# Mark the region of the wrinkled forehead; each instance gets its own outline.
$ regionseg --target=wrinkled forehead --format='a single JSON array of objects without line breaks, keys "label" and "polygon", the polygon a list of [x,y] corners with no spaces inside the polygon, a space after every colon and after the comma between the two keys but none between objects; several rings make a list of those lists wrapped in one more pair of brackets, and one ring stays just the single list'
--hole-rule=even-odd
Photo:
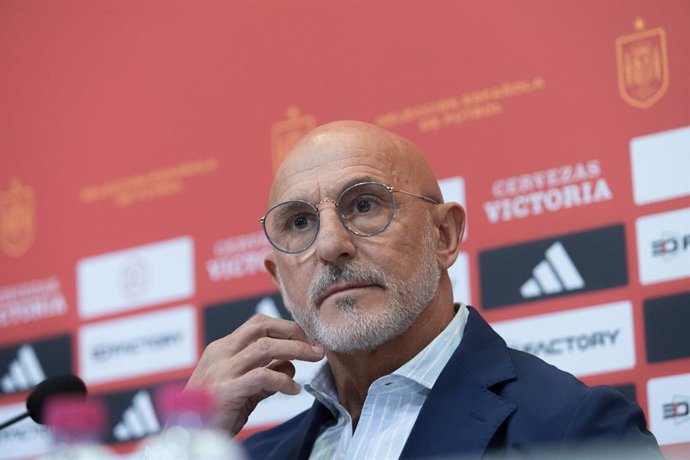
[{"label": "wrinkled forehead", "polygon": [[319,200],[326,197],[335,199],[344,188],[358,181],[376,181],[400,187],[406,186],[409,181],[406,171],[410,168],[394,142],[377,139],[355,139],[345,136],[334,136],[330,135],[301,145],[286,158],[276,174],[269,199],[270,204],[292,199]]}]

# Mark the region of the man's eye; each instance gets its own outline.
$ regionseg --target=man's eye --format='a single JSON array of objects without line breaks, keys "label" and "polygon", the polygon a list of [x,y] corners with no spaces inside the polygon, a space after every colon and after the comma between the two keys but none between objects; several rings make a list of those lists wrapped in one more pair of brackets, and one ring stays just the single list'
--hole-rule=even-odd
[{"label": "man's eye", "polygon": [[297,215],[290,218],[287,224],[287,228],[290,230],[303,230],[309,228],[310,224],[310,219],[308,215],[300,214],[302,215]]},{"label": "man's eye", "polygon": [[358,196],[352,203],[350,207],[351,211],[356,214],[365,214],[370,213],[377,210],[380,205],[380,200],[373,196]]},{"label": "man's eye", "polygon": [[372,204],[370,200],[362,198],[360,198],[356,203],[356,209],[358,212],[365,213],[370,211],[372,207]]}]

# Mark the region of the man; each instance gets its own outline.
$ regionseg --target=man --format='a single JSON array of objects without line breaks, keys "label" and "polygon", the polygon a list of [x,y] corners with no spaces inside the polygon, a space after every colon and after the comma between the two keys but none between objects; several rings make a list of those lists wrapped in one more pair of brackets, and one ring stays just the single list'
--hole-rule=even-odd
[{"label": "man", "polygon": [[244,443],[252,458],[399,458],[459,456],[473,458],[488,454],[531,456],[538,453],[559,456],[572,453],[572,447],[610,439],[636,446],[638,454],[659,455],[658,448],[639,408],[611,389],[589,387],[531,355],[509,349],[473,308],[453,303],[451,283],[447,271],[457,258],[465,224],[464,210],[458,203],[445,203],[430,167],[414,145],[399,136],[366,123],[343,120],[310,131],[278,168],[269,198],[269,210],[261,221],[274,250],[265,258],[265,266],[274,279],[295,322],[257,315],[228,336],[207,347],[188,385],[210,387],[218,397],[223,425],[233,434],[239,431],[258,402],[276,392],[298,394],[291,359],[314,361],[327,357],[327,362],[307,389],[317,398],[312,408],[278,427],[250,438]]}]

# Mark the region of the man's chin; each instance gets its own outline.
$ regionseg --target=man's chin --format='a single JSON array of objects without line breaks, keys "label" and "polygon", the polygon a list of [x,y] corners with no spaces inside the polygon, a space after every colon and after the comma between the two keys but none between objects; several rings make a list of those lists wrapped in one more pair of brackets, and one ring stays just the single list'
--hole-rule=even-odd
[{"label": "man's chin", "polygon": [[386,343],[388,341],[382,341],[378,338],[373,341],[367,341],[355,340],[351,339],[328,344],[320,344],[326,351],[334,353],[348,355],[369,352],[378,348]]},{"label": "man's chin", "polygon": [[349,354],[353,353],[371,351],[383,345],[399,334],[390,330],[382,330],[371,322],[366,318],[359,317],[354,322],[351,316],[349,321],[320,321],[308,335],[313,336],[313,340],[321,344],[326,350],[338,353],[344,353]]}]

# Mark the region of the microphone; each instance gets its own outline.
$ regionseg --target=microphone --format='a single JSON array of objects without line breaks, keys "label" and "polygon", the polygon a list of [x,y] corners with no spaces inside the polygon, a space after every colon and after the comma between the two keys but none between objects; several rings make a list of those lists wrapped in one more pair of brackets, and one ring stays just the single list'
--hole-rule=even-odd
[{"label": "microphone", "polygon": [[31,417],[36,422],[40,424],[44,424],[43,415],[44,406],[47,400],[54,396],[69,394],[86,396],[87,392],[86,386],[80,378],[71,374],[67,374],[48,378],[36,386],[29,395],[26,402],[27,411],[7,421],[0,424],[0,430],[10,426],[18,422],[27,417]]}]

